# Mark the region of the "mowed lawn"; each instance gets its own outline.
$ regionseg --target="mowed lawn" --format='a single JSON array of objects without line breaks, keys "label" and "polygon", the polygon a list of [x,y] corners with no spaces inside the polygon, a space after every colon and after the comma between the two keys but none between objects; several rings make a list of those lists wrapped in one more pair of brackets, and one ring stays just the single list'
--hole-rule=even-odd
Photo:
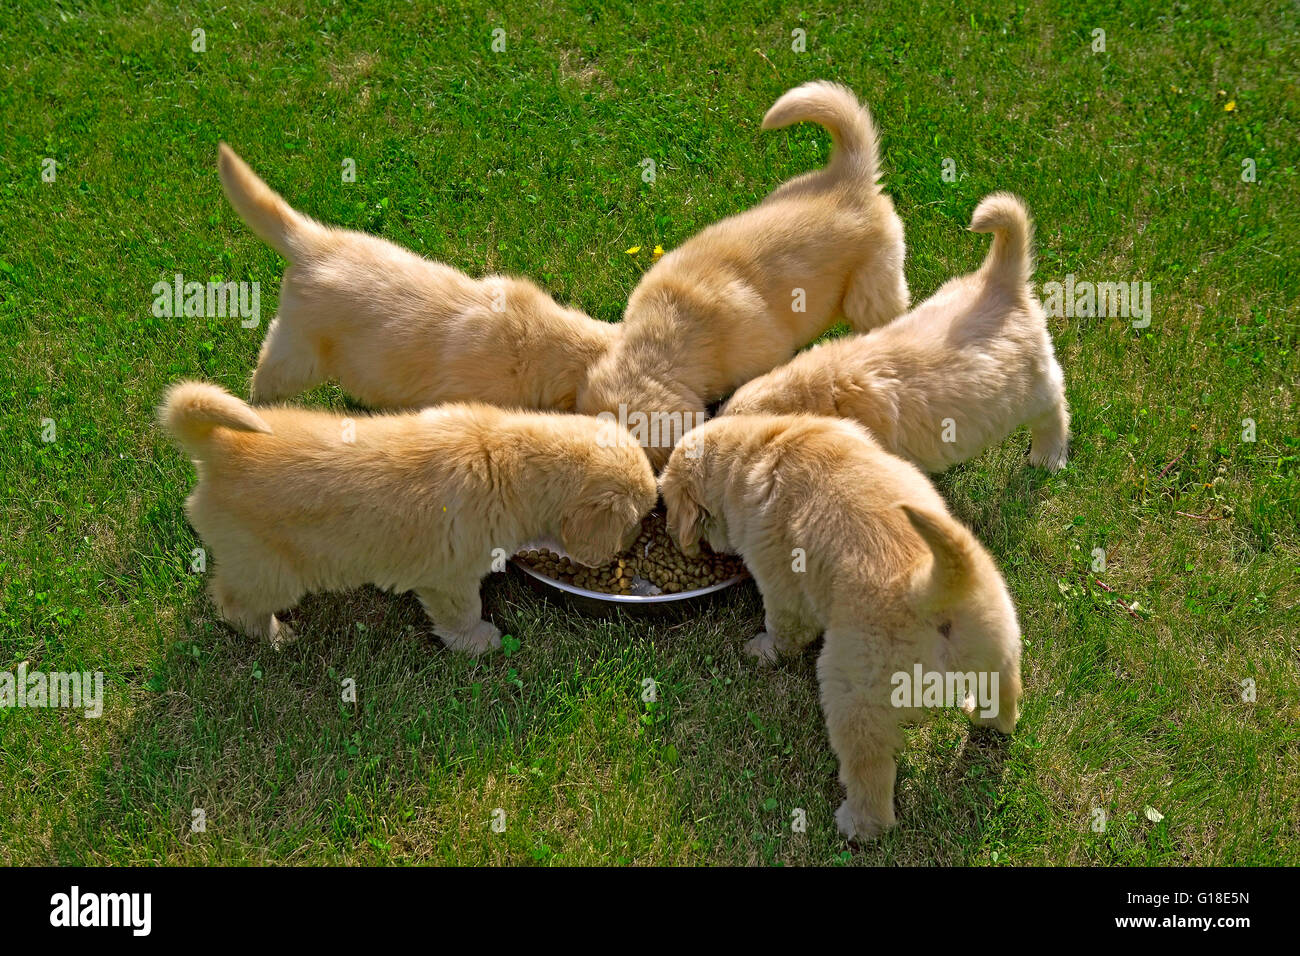
[{"label": "mowed lawn", "polygon": [[[104,671],[103,717],[46,709],[0,709],[0,863],[1077,864],[1275,864],[1300,862],[1300,709],[1297,370],[1297,11],[1287,4],[993,3],[974,15],[928,0],[878,3],[566,2],[496,6],[349,2],[17,4],[0,29],[0,589],[0,670]],[[771,668],[742,655],[763,614],[752,586],[684,616],[596,620],[545,602],[513,576],[495,575],[484,585],[485,610],[512,637],[511,650],[474,662],[441,649],[413,597],[370,591],[309,596],[290,617],[304,639],[281,654],[236,635],[217,620],[189,554],[199,544],[182,511],[194,468],[154,425],[153,410],[169,382],[202,377],[244,395],[285,264],[225,204],[214,165],[224,138],[297,207],[328,222],[375,233],[472,273],[524,273],[591,315],[613,322],[651,257],[827,159],[830,138],[811,124],[764,134],[758,121],[785,89],[819,77],[851,85],[883,129],[886,183],[907,229],[907,276],[916,302],[983,259],[989,239],[964,231],[977,200],[999,188],[1024,196],[1037,222],[1037,281],[1150,282],[1153,317],[1145,330],[1120,317],[1061,316],[1050,321],[1074,416],[1071,465],[1054,477],[1026,465],[1026,431],[936,479],[946,498],[998,558],[1019,608],[1025,636],[1023,717],[1013,738],[973,730],[951,711],[911,730],[898,764],[898,830],[863,848],[843,843],[831,817],[843,796],[816,699],[815,654]],[[260,282],[262,319],[154,317],[152,285],[174,277]],[[315,407],[350,407],[336,387],[301,397]]]}]

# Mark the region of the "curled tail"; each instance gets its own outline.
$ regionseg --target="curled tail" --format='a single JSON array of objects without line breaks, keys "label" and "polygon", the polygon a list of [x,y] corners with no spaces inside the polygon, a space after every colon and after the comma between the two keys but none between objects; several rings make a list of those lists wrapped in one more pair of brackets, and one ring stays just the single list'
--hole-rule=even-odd
[{"label": "curled tail", "polygon": [[1019,198],[1009,193],[994,193],[981,200],[973,214],[969,230],[979,233],[994,233],[994,238],[983,268],[994,278],[1004,282],[1009,288],[1023,289],[1030,280],[1033,270],[1032,242],[1033,225],[1026,206]]},{"label": "curled tail", "polygon": [[932,561],[919,571],[913,585],[914,595],[918,603],[928,606],[943,605],[958,597],[966,590],[973,580],[972,539],[968,531],[949,516],[900,503],[899,507],[930,550]]},{"label": "curled tail", "polygon": [[828,170],[832,175],[847,175],[874,183],[879,175],[878,134],[869,112],[847,87],[824,81],[814,81],[786,92],[769,110],[762,121],[763,130],[778,129],[803,121],[817,122],[830,132],[834,143]]},{"label": "curled tail", "polygon": [[327,229],[293,208],[254,173],[248,165],[225,143],[220,143],[218,168],[225,194],[236,211],[253,232],[292,263],[309,254]]},{"label": "curled tail", "polygon": [[170,388],[158,413],[160,421],[186,451],[196,456],[203,450],[213,429],[222,427],[237,431],[271,434],[271,428],[250,406],[219,387],[207,383],[187,381],[178,383]]}]

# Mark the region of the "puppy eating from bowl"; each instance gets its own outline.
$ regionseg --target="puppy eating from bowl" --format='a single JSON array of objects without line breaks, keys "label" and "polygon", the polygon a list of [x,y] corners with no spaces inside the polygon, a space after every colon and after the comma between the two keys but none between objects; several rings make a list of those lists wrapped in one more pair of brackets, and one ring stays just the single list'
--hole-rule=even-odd
[{"label": "puppy eating from bowl", "polygon": [[689,433],[674,451],[659,480],[671,533],[684,553],[692,554],[703,540],[715,550],[740,554],[763,596],[766,628],[746,645],[747,653],[767,659],[796,654],[825,633],[817,667],[822,708],[847,797],[835,815],[844,836],[869,838],[894,825],[895,753],[903,746],[902,724],[923,716],[927,700],[899,699],[900,674],[909,680],[914,672],[968,677],[997,691],[984,710],[975,707],[964,693],[950,704],[964,707],[973,721],[1010,734],[1016,725],[1020,692],[1020,630],[1009,592],[992,558],[970,532],[951,516],[936,490],[916,467],[884,451],[859,424],[840,419],[795,415],[718,417]]},{"label": "puppy eating from bowl", "polygon": [[210,589],[223,620],[246,634],[281,645],[295,637],[274,613],[292,606],[307,592],[373,585],[396,592],[414,591],[446,647],[476,656],[501,645],[499,629],[481,617],[480,579],[530,539],[553,538],[583,564],[599,565],[630,545],[658,497],[647,457],[617,427],[591,418],[557,413],[511,412],[484,405],[447,405],[415,413],[346,417],[330,413],[280,407],[254,408],[214,385],[187,381],[173,386],[158,413],[164,426],[196,463],[198,483],[186,506],[188,517],[216,561]]},{"label": "puppy eating from bowl", "polygon": [[908,294],[903,269],[905,249],[902,224],[880,182],[878,134],[871,117],[846,87],[817,81],[786,92],[768,111],[761,126],[770,130],[809,120],[828,128],[834,141],[829,165],[784,183],[755,207],[709,226],[652,266],[630,296],[618,338],[593,363],[577,398],[577,410],[585,414],[677,416],[674,439],[646,443],[654,467],[662,467],[680,433],[704,420],[706,406],[745,382],[785,361],[842,315],[860,332],[888,323],[907,308]]},{"label": "puppy eating from bowl", "polygon": [[591,362],[608,348],[618,329],[558,303],[527,279],[493,275],[478,281],[453,268],[416,255],[377,237],[326,226],[291,208],[224,143],[219,146],[219,174],[228,199],[250,229],[292,263],[283,278],[278,313],[267,332],[252,381],[251,398],[256,403],[279,402],[325,381],[336,380],[350,395],[374,409],[418,408],[445,402],[470,401],[509,407],[573,411],[577,390]]},{"label": "puppy eating from bowl", "polygon": [[1032,225],[1025,205],[1015,197],[1001,192],[984,198],[973,214],[970,230],[995,235],[988,255],[979,271],[947,281],[934,295],[907,314],[874,332],[818,345],[779,368],[742,386],[719,412],[724,415],[806,413],[855,419],[866,427],[884,448],[934,473],[972,457],[1027,423],[1031,430],[1030,463],[1055,471],[1067,464],[1069,419],[1062,371],[1055,357],[1043,309],[1027,286],[1032,273]]}]

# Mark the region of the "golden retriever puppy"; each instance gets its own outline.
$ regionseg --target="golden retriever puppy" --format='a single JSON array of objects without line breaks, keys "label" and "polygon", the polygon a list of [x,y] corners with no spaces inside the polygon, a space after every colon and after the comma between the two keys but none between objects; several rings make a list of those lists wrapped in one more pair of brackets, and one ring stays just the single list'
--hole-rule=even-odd
[{"label": "golden retriever puppy", "polygon": [[653,465],[662,467],[679,435],[704,419],[706,405],[788,359],[842,315],[859,331],[864,332],[894,319],[908,307],[908,293],[903,271],[905,249],[902,224],[880,183],[878,135],[870,115],[846,87],[816,81],[786,92],[764,116],[763,129],[781,128],[800,121],[815,121],[829,130],[834,141],[829,166],[785,182],[757,206],[708,227],[652,266],[630,296],[619,338],[594,362],[577,398],[579,413],[660,417],[647,445]]},{"label": "golden retriever puppy", "polygon": [[453,268],[416,255],[380,238],[323,225],[294,210],[223,143],[219,148],[219,170],[226,196],[250,229],[292,263],[284,275],[278,312],[266,335],[252,383],[252,400],[259,403],[281,401],[322,382],[335,380],[350,394],[370,407],[388,409],[415,408],[445,402],[474,401],[507,407],[573,411],[577,391],[590,363],[610,345],[617,327],[560,305],[529,280],[495,275],[478,281]]},{"label": "golden retriever puppy", "polygon": [[986,197],[976,208],[970,229],[995,234],[990,251],[980,270],[951,280],[910,313],[871,333],[818,345],[777,369],[742,386],[722,409],[722,414],[780,414],[797,412],[851,418],[866,426],[883,447],[933,473],[970,458],[1027,423],[1032,431],[1030,463],[1055,471],[1067,464],[1069,424],[1063,374],[1055,357],[1043,309],[1027,285],[1032,272],[1032,224],[1021,200],[1002,192]]},{"label": "golden retriever puppy", "polygon": [[596,566],[631,544],[658,495],[646,456],[615,427],[591,418],[554,413],[511,412],[484,405],[446,405],[415,413],[346,417],[329,413],[280,407],[255,409],[214,385],[186,381],[171,388],[159,412],[162,423],[196,462],[199,482],[187,502],[187,515],[217,562],[210,588],[223,618],[237,629],[280,645],[294,637],[273,613],[291,606],[306,592],[371,584],[396,592],[414,590],[446,646],[476,655],[501,645],[499,629],[481,618],[479,584],[489,570],[530,540],[555,537],[579,561]]},{"label": "golden retriever puppy", "polygon": [[[847,797],[835,817],[845,836],[871,837],[894,824],[895,754],[904,742],[900,727],[933,706],[963,706],[973,721],[1009,733],[1017,723],[1019,692],[1020,633],[1015,609],[995,562],[970,532],[950,516],[940,495],[916,467],[884,451],[858,424],[842,419],[796,415],[718,417],[685,436],[660,477],[670,532],[686,554],[697,552],[699,541],[742,556],[763,597],[767,625],[745,648],[762,659],[797,653],[824,632],[825,640],[817,664],[822,706]],[[924,673],[925,691],[912,694]]]}]

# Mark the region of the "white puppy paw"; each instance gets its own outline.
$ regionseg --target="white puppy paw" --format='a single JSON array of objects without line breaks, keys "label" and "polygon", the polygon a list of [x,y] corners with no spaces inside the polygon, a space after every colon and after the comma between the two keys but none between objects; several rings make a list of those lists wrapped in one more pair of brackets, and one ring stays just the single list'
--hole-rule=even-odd
[{"label": "white puppy paw", "polygon": [[488,621],[480,620],[463,632],[453,632],[435,628],[435,632],[448,649],[469,654],[476,657],[502,646],[500,630]]},{"label": "white puppy paw", "polygon": [[273,649],[277,651],[281,650],[295,642],[298,638],[298,634],[288,625],[272,615],[270,631],[270,639]]},{"label": "white puppy paw", "polygon": [[991,728],[1007,736],[1014,732],[1017,721],[1017,713],[1008,714],[1003,711],[991,716],[985,716],[973,709],[969,714],[972,723],[980,727]]},{"label": "white puppy paw", "polygon": [[836,811],[835,818],[838,830],[848,840],[869,840],[875,838],[896,824],[891,815],[891,819],[883,821],[871,815],[855,812],[850,806],[849,801],[845,800]]},{"label": "white puppy paw", "polygon": [[1068,447],[1065,443],[1045,446],[1035,441],[1031,447],[1029,455],[1030,464],[1036,467],[1044,468],[1052,472],[1057,472],[1066,466],[1068,459]]},{"label": "white puppy paw", "polygon": [[778,656],[773,636],[768,631],[763,631],[746,643],[744,649],[747,654],[761,660],[772,662],[776,661]]}]

